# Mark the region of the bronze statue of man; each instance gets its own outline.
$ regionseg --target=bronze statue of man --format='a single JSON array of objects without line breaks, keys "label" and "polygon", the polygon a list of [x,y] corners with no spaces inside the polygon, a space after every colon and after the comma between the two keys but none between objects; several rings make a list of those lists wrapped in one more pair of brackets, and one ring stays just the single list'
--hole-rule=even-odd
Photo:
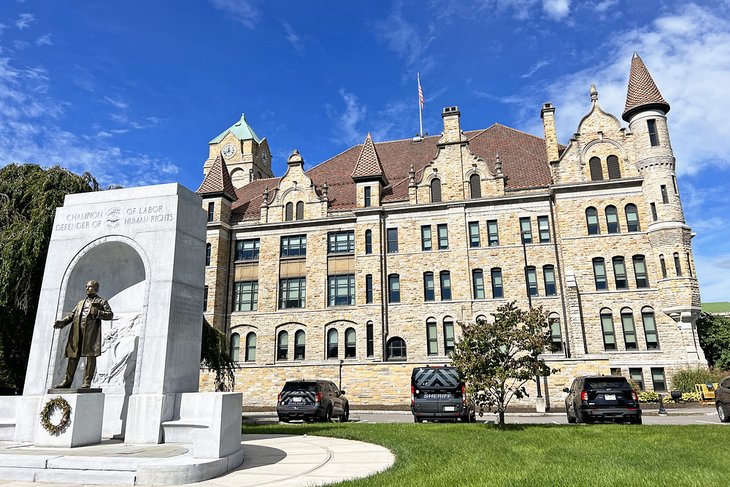
[{"label": "bronze statue of man", "polygon": [[99,284],[95,279],[86,283],[87,298],[81,300],[69,314],[54,324],[54,328],[60,329],[72,322],[72,326],[65,350],[65,355],[68,359],[67,369],[64,381],[54,387],[61,388],[69,388],[73,381],[80,357],[86,357],[86,367],[83,380],[82,388],[89,388],[96,368],[96,357],[101,355],[101,320],[109,320],[113,319],[113,313],[107,301],[97,295]]}]

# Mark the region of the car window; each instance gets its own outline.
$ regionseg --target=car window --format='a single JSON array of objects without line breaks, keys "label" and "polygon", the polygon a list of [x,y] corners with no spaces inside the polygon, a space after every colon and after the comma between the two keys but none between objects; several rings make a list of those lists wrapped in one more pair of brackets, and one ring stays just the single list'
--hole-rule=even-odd
[{"label": "car window", "polygon": [[632,389],[628,383],[625,378],[611,378],[605,377],[607,378],[603,378],[585,379],[585,390],[595,390],[609,388]]},{"label": "car window", "polygon": [[730,378],[725,378],[721,383],[721,387],[726,388],[730,388]]},{"label": "car window", "polygon": [[283,391],[287,392],[294,391],[299,391],[316,392],[316,382],[287,382],[284,386]]}]

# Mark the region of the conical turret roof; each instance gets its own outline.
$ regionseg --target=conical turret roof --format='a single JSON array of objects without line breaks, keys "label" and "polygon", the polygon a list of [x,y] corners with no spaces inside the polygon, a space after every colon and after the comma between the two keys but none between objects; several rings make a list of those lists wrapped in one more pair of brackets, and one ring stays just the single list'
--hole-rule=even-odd
[{"label": "conical turret roof", "polygon": [[232,201],[237,200],[236,191],[231,179],[230,175],[221,155],[219,154],[210,168],[199,188],[196,192],[202,196],[222,195]]},{"label": "conical turret roof", "polygon": [[665,113],[669,111],[670,107],[667,101],[663,98],[654,81],[638,53],[634,52],[631,63],[630,75],[628,85],[626,103],[622,118],[628,122],[635,113],[644,109],[656,108],[661,110]]},{"label": "conical turret roof", "polygon": [[387,181],[384,174],[384,171],[370,133],[368,133],[357,161],[355,167],[351,176],[353,180],[380,179],[387,185]]}]

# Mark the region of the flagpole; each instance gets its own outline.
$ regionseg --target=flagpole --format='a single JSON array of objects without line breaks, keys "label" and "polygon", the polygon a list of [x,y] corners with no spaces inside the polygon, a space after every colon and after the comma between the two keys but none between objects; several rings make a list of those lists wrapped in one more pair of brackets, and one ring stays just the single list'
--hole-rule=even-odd
[{"label": "flagpole", "polygon": [[418,95],[419,117],[419,137],[423,139],[422,117],[422,105],[421,101],[422,97],[422,92],[420,84],[420,73],[417,73],[418,89]]}]

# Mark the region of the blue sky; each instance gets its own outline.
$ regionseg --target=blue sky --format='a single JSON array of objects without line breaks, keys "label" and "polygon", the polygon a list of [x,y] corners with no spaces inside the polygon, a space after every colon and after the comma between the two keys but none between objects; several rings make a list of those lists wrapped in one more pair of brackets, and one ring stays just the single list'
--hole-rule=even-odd
[{"label": "blue sky", "polygon": [[693,242],[704,301],[730,301],[730,186],[730,0],[710,2],[599,0],[584,3],[571,0],[431,0],[391,2],[320,2],[244,0],[205,0],[177,1],[3,0],[0,9],[0,166],[13,162],[57,163],[76,172],[91,171],[103,185],[120,184],[126,187],[176,181],[194,190],[200,183],[209,140],[235,122],[243,111],[257,134],[269,139],[276,175],[282,175],[288,154],[297,147],[309,168],[363,140],[368,131],[378,141],[411,137],[419,131],[415,76],[420,71],[425,98],[424,130],[435,135],[441,131],[441,107],[459,105],[464,130],[483,128],[497,122],[541,136],[540,106],[547,100],[555,104],[560,141],[565,144],[589,106],[589,85],[596,83],[602,108],[619,116],[622,112],[631,54],[638,50],[671,108],[669,122],[687,221],[697,234]]}]

